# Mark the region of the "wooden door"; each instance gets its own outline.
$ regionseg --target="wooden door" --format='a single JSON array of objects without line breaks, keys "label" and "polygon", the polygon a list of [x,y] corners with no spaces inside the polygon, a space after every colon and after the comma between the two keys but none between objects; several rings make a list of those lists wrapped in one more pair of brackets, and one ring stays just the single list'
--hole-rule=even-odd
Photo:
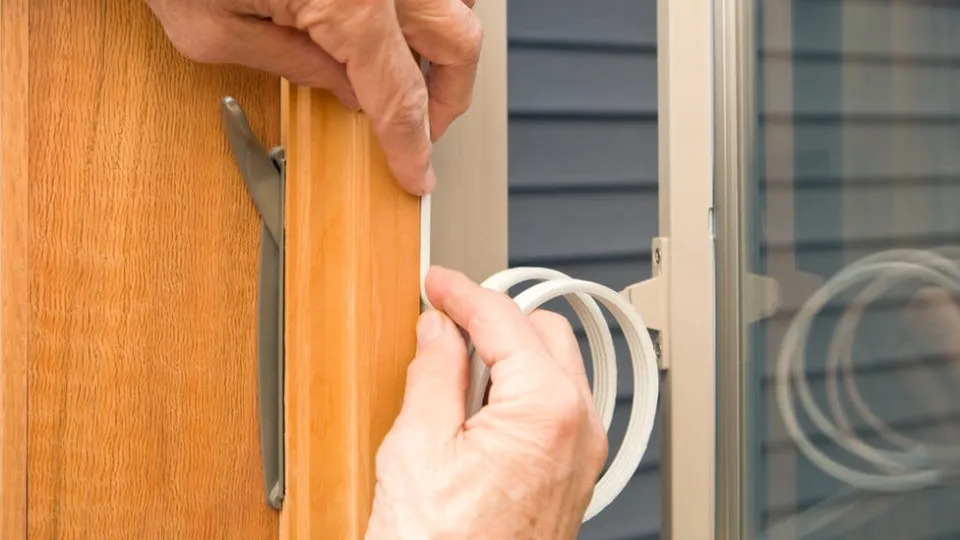
[{"label": "wooden door", "polygon": [[[364,115],[346,111],[326,93],[282,84],[280,79],[242,68],[198,65],[178,55],[143,2],[0,0],[0,418],[0,538],[362,538],[373,494],[375,452],[399,409],[419,308],[419,202],[395,184]],[[239,101],[261,141],[286,146],[285,366],[286,492],[280,513],[266,505],[260,461],[256,360],[256,294],[260,224],[222,130],[219,103],[227,94]],[[463,236],[437,235],[436,259],[481,277],[505,264],[506,113],[505,5],[479,7],[491,29],[473,109],[446,137],[437,167],[455,172],[467,162],[472,173],[437,193],[441,220]],[[467,193],[485,200],[485,211],[452,212]],[[483,259],[470,260],[460,244],[486,243]],[[485,153],[472,155],[478,138],[487,139]]]},{"label": "wooden door", "polygon": [[228,149],[219,114],[219,99],[230,94],[243,103],[256,132],[270,144],[280,143],[280,79],[244,69],[198,65],[178,56],[143,2],[1,0],[2,50],[0,227],[0,538],[276,538],[279,515],[266,505],[262,486],[258,437],[255,318],[259,219]]}]

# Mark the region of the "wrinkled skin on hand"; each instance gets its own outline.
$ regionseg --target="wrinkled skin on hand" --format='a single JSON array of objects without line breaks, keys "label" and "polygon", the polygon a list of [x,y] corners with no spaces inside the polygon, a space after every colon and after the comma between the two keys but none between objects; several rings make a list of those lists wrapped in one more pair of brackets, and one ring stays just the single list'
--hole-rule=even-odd
[{"label": "wrinkled skin on hand", "polygon": [[[473,0],[146,0],[176,48],[184,55],[199,62],[239,64],[279,75],[295,83],[329,90],[348,107],[362,110],[368,115],[395,177],[408,192],[420,195],[431,192],[437,180],[430,164],[431,144],[469,107],[482,43],[482,26],[472,11]],[[412,49],[432,64],[426,80],[410,49]],[[429,117],[431,139],[424,122]]]},{"label": "wrinkled skin on hand", "polygon": [[[576,536],[607,454],[607,438],[593,404],[577,341],[565,318],[543,310],[525,316],[506,295],[481,288],[460,273],[434,267],[427,277],[427,294],[438,311],[425,312],[418,324],[418,352],[408,370],[403,407],[377,455],[377,487],[367,536],[368,540],[411,538],[571,539]],[[464,417],[468,367],[465,344],[458,327],[465,329],[482,358],[492,368],[488,404],[468,420]]]}]

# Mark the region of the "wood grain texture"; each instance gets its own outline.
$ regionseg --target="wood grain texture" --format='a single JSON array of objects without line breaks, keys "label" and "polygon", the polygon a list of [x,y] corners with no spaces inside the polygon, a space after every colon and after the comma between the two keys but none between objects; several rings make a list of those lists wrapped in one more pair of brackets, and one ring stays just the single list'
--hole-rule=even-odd
[{"label": "wood grain texture", "polygon": [[11,540],[26,537],[27,497],[27,342],[29,309],[27,257],[28,176],[27,151],[28,65],[27,0],[0,0],[0,537]]},{"label": "wood grain texture", "polygon": [[4,328],[4,332],[29,343],[28,524],[30,538],[274,538],[278,533],[278,516],[265,505],[259,457],[255,353],[255,309],[259,219],[228,150],[219,117],[218,100],[229,94],[244,104],[255,130],[270,144],[279,139],[279,79],[240,69],[199,65],[183,59],[171,47],[144,2],[75,2],[29,1],[29,152],[17,166],[29,168],[28,212],[22,225],[28,233],[29,330]]},{"label": "wood grain texture", "polygon": [[397,187],[364,115],[346,111],[327,93],[289,86],[284,89],[283,136],[288,158],[286,257],[286,360],[287,492],[281,517],[281,538],[288,539],[334,538],[347,540],[364,537],[375,483],[375,454],[401,406],[406,368],[415,351],[415,325],[419,312],[419,200]]}]

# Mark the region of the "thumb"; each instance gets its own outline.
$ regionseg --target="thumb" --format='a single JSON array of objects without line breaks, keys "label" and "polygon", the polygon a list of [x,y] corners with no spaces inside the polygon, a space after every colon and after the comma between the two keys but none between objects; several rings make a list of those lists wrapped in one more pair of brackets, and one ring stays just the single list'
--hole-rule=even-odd
[{"label": "thumb", "polygon": [[414,424],[452,436],[459,431],[465,421],[465,395],[467,383],[467,357],[465,343],[456,326],[444,315],[437,311],[429,310],[422,315],[417,325],[418,353],[408,368],[404,401],[400,415],[404,422]]}]

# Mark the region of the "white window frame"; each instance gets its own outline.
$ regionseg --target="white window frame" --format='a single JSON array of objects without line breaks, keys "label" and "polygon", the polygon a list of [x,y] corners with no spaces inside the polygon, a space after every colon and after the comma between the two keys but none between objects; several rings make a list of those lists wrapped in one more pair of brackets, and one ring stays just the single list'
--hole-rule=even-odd
[{"label": "white window frame", "polygon": [[461,271],[478,282],[508,267],[507,201],[508,191],[507,24],[507,2],[481,2],[473,8],[484,28],[484,42],[470,109],[453,123],[434,148],[432,162],[439,182],[431,195],[431,262]]},{"label": "white window frame", "polygon": [[[723,99],[714,87],[714,4],[703,0],[658,0],[658,73],[659,231],[654,243],[654,285],[632,300],[644,307],[644,318],[657,323],[663,368],[659,421],[663,428],[661,471],[661,534],[664,539],[697,540],[714,538],[717,532],[717,394],[716,269],[714,229],[715,99]],[[485,39],[473,104],[436,146],[433,161],[440,181],[433,194],[432,261],[464,271],[477,281],[507,267],[507,51],[505,2],[479,2],[475,8],[484,25]]]},{"label": "white window frame", "polygon": [[661,339],[666,369],[661,383],[662,401],[660,415],[663,431],[661,536],[677,540],[697,540],[715,538],[716,414],[716,331],[714,231],[714,41],[713,2],[701,0],[658,0],[658,133],[659,155],[659,235],[669,248],[662,256],[669,262],[662,267],[666,275],[665,292],[665,325]]}]

